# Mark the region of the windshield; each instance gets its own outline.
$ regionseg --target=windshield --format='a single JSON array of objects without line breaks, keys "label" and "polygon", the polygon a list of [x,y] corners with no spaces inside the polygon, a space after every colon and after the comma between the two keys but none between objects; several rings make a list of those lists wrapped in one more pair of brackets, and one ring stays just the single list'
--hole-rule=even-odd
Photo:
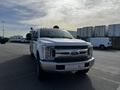
[{"label": "windshield", "polygon": [[40,30],[40,37],[44,37],[53,38],[67,38],[72,39],[73,37],[68,31],[55,29],[43,29],[45,30]]}]

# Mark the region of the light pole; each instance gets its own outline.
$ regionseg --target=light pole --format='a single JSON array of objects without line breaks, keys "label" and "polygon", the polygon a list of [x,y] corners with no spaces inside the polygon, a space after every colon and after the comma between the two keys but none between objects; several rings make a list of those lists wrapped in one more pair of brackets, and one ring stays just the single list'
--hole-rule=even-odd
[{"label": "light pole", "polygon": [[3,27],[3,39],[4,37],[4,25],[5,21],[2,21]]}]

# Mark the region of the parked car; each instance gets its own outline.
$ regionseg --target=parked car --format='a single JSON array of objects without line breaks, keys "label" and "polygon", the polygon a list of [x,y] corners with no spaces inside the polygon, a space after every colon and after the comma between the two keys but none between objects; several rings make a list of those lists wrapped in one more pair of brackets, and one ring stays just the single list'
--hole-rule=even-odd
[{"label": "parked car", "polygon": [[14,36],[10,37],[9,41],[12,42],[23,42],[24,40],[23,36],[17,35],[18,36]]},{"label": "parked car", "polygon": [[4,43],[8,42],[9,39],[7,38],[0,37],[0,43],[2,44],[6,44]]}]

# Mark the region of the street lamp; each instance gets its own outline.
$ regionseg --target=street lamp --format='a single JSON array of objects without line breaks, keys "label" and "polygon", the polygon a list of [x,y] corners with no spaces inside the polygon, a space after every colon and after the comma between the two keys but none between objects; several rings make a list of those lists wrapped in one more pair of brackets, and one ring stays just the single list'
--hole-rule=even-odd
[{"label": "street lamp", "polygon": [[4,37],[4,25],[5,21],[2,21],[3,27],[2,25],[3,29],[3,39]]}]

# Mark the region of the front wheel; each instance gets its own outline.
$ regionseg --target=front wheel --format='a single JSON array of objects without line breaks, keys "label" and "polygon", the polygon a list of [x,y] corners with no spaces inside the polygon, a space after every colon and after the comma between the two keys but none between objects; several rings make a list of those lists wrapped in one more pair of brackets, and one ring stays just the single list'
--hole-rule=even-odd
[{"label": "front wheel", "polygon": [[84,69],[86,70],[80,70],[75,73],[78,75],[80,75],[88,73],[89,69]]},{"label": "front wheel", "polygon": [[37,72],[37,76],[39,80],[44,80],[45,78],[45,72],[42,70],[40,61],[39,60],[39,55],[37,58],[37,62],[36,60],[37,64],[36,62],[37,66],[36,64],[37,70],[36,69]]}]

